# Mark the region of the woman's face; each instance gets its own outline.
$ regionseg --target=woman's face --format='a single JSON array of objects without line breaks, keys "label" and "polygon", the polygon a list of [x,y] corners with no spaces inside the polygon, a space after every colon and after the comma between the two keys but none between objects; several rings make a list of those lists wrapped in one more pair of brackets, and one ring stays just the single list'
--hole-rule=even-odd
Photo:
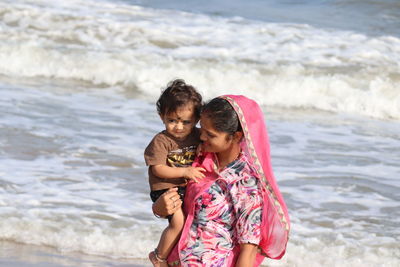
[{"label": "woman's face", "polygon": [[212,120],[206,115],[202,114],[200,119],[201,133],[200,138],[203,143],[202,146],[203,151],[207,152],[211,152],[218,153],[223,152],[227,150],[232,146],[233,142],[233,138],[227,133],[218,131],[214,127]]}]

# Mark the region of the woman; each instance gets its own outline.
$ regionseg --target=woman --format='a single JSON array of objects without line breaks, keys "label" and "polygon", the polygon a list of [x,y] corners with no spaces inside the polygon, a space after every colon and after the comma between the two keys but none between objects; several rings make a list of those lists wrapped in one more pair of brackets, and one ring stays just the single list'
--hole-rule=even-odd
[{"label": "woman", "polygon": [[[262,112],[257,103],[243,96],[226,95],[212,100],[204,107],[200,120],[201,128],[202,152],[194,164],[207,170],[206,177],[200,183],[188,183],[185,199],[184,210],[187,217],[180,240],[168,259],[170,266],[245,266],[258,266],[265,256],[270,258],[279,259],[284,255],[288,238],[289,228],[289,219],[287,209],[273,175],[270,161],[268,137]],[[168,191],[153,207],[153,211],[159,215],[165,215],[181,204],[174,191]]]}]

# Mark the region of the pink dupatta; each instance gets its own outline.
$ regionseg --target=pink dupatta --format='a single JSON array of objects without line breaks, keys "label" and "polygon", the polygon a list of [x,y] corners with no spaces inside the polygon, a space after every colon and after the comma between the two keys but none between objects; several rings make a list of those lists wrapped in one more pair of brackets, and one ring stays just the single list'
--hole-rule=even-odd
[{"label": "pink dupatta", "polygon": [[[230,103],[237,113],[243,129],[244,136],[241,146],[250,163],[256,171],[257,177],[262,182],[264,203],[263,207],[261,240],[255,266],[259,265],[265,257],[275,259],[279,259],[284,255],[288,239],[290,224],[287,208],[274,177],[271,164],[269,139],[262,110],[256,102],[244,96],[234,95],[226,95],[220,97],[226,99]],[[191,225],[193,221],[195,200],[208,188],[214,183],[218,176],[214,171],[214,158],[212,153],[206,153],[197,158],[194,164],[196,166],[201,166],[207,170],[206,174],[206,178],[199,183],[189,183],[187,187],[184,205],[184,211],[187,216],[180,240],[173,250],[168,258],[168,263],[172,266],[179,266],[179,252],[187,240],[187,236]],[[231,263],[227,266],[234,266],[235,259],[226,259]],[[233,250],[236,258],[239,252],[238,246]]]}]

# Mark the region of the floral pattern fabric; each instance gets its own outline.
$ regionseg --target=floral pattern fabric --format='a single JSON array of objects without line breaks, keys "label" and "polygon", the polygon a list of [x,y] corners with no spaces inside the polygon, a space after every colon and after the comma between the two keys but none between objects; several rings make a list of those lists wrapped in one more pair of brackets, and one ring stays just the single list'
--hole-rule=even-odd
[{"label": "floral pattern fabric", "polygon": [[261,233],[262,202],[261,187],[260,180],[256,178],[253,171],[247,161],[245,156],[242,153],[239,158],[230,164],[223,170],[219,174],[219,178],[208,188],[204,192],[195,202],[194,219],[189,231],[187,241],[181,249],[180,256],[182,266],[229,266],[229,260],[226,259],[231,257],[235,246],[245,243],[249,243],[259,245]]}]

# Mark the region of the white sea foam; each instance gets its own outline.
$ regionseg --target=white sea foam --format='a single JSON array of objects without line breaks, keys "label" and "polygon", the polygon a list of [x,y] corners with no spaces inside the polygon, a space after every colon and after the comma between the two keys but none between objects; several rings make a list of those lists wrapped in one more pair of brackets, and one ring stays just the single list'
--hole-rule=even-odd
[{"label": "white sea foam", "polygon": [[328,111],[358,114],[380,118],[400,119],[400,92],[399,88],[400,66],[400,39],[393,36],[370,37],[359,33],[318,29],[307,25],[266,23],[235,18],[221,18],[175,11],[160,10],[103,2],[82,1],[46,3],[46,9],[39,0],[27,3],[14,1],[0,4],[2,12],[0,59],[0,74],[12,77],[46,77],[50,78],[80,80],[103,86],[121,85],[128,90],[137,90],[151,97],[158,95],[160,88],[173,78],[181,77],[195,85],[208,97],[225,93],[243,93],[259,100],[261,104],[293,108],[315,108]]}]

